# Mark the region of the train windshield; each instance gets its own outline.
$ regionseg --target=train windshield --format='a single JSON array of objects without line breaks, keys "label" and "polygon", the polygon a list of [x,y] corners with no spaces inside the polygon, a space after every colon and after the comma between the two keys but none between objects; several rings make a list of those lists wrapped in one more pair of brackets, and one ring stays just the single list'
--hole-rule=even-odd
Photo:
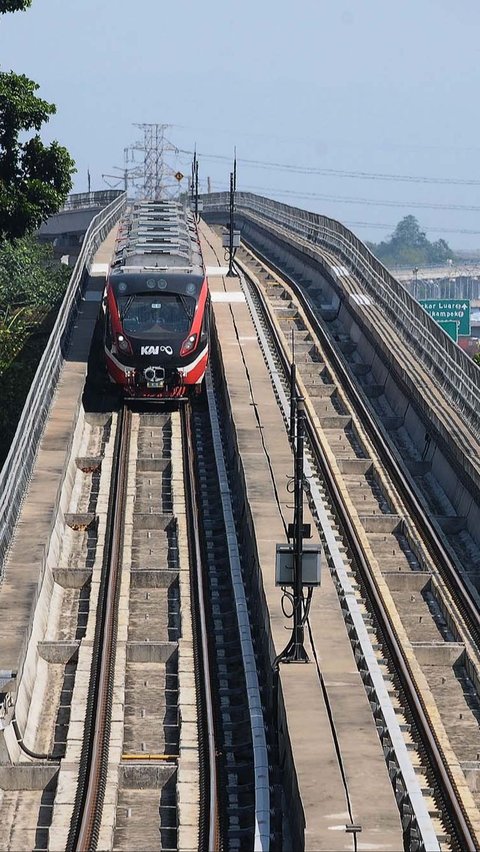
[{"label": "train windshield", "polygon": [[176,293],[157,292],[150,294],[144,294],[140,293],[118,296],[119,313],[125,333],[134,336],[149,336],[153,333],[180,334],[187,334],[190,329],[194,314],[196,302],[194,298]]}]

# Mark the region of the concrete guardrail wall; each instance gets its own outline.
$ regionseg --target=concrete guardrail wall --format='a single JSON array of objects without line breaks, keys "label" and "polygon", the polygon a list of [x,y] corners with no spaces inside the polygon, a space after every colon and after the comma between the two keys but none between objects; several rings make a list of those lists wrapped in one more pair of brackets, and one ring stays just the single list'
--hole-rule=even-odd
[{"label": "concrete guardrail wall", "polygon": [[86,270],[99,246],[120,216],[126,204],[126,194],[116,192],[113,200],[94,217],[86,232],[82,247],[73,271],[53,329],[35,375],[8,455],[0,474],[0,580],[3,573],[6,555],[11,542],[24,495],[31,475],[38,447],[65,356],[70,333],[82,293]]}]

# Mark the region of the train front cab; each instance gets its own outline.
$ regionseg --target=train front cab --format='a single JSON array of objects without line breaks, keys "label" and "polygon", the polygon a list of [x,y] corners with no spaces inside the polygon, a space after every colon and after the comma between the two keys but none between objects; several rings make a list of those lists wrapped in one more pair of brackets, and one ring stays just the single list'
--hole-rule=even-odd
[{"label": "train front cab", "polygon": [[107,369],[111,380],[122,388],[125,398],[155,402],[171,399],[186,399],[193,394],[200,393],[208,361],[210,326],[210,301],[207,279],[198,277],[181,280],[178,276],[115,276],[110,277],[106,290],[104,344]]}]

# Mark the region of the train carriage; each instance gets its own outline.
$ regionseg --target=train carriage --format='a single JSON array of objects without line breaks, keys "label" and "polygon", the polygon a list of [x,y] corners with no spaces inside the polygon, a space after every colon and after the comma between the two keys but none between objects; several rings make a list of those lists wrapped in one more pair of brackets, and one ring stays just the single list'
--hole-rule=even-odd
[{"label": "train carriage", "polygon": [[182,399],[200,391],[208,360],[210,303],[206,276],[194,216],[178,202],[142,202],[135,204],[120,226],[104,298],[105,318],[104,345],[107,368],[110,379],[121,387],[126,398],[150,400]]}]

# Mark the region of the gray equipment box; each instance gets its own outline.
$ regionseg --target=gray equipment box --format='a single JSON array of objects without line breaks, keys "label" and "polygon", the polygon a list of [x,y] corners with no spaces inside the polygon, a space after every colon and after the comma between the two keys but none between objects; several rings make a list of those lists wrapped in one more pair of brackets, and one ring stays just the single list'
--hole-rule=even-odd
[{"label": "gray equipment box", "polygon": [[[241,230],[233,230],[233,247],[237,249],[240,245],[240,240]],[[229,233],[222,233],[222,246],[225,248],[229,248],[230,244],[230,237]]]},{"label": "gray equipment box", "polygon": [[[322,548],[320,544],[304,544],[302,551],[302,585],[307,586],[318,586],[321,582],[321,556]],[[293,586],[294,582],[294,557],[292,544],[276,544],[276,553],[275,580],[276,586]]]}]

